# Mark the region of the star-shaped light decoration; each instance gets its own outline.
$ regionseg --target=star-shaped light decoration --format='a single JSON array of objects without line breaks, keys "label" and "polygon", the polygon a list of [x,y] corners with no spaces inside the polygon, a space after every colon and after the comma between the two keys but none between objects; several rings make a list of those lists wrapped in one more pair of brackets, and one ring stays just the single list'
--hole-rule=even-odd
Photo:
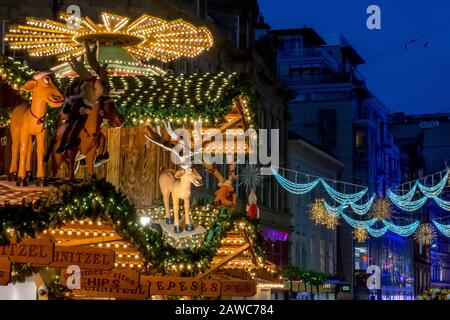
[{"label": "star-shaped light decoration", "polygon": [[138,60],[156,59],[164,62],[168,62],[181,57],[194,57],[213,46],[213,38],[211,32],[206,27],[197,27],[181,19],[169,21],[145,14],[130,23],[130,18],[107,13],[101,13],[102,24],[97,24],[88,17],[81,18],[78,29],[72,25],[73,17],[63,12],[59,18],[65,22],[59,22],[47,19],[37,18],[26,18],[26,25],[18,25],[11,27],[4,39],[9,42],[11,49],[27,50],[31,56],[47,56],[56,55],[59,61],[67,61],[71,56],[78,57],[85,53],[84,43],[105,45],[122,47]]},{"label": "star-shaped light decoration", "polygon": [[309,206],[309,212],[311,220],[313,220],[316,225],[320,225],[325,224],[328,213],[326,211],[325,207],[324,207],[322,199],[315,199]]},{"label": "star-shaped light decoration", "polygon": [[419,226],[414,234],[414,239],[420,244],[428,246],[431,245],[436,238],[436,233],[433,227],[430,223],[424,223]]},{"label": "star-shaped light decoration", "polygon": [[358,243],[362,243],[366,241],[369,237],[368,232],[365,228],[361,227],[359,227],[353,230],[353,237]]}]

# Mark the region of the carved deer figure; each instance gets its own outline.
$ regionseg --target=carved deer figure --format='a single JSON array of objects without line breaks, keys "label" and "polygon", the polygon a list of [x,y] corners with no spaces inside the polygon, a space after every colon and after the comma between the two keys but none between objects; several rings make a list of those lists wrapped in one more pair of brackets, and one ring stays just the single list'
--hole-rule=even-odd
[{"label": "carved deer figure", "polygon": [[[110,98],[107,69],[107,64],[100,66],[96,57],[97,45],[91,50],[86,43],[86,57],[90,66],[98,76],[98,78],[94,76],[86,69],[83,57],[81,60],[71,59],[71,67],[80,77],[71,83],[66,90],[66,103],[57,120],[57,130],[55,135],[52,139],[51,147],[48,154],[52,159],[52,173],[54,177],[63,162],[67,164],[70,179],[73,179],[76,171],[75,167],[75,163],[80,164],[80,160],[86,158],[87,173],[90,178],[94,176],[94,168],[103,162],[107,160],[105,146],[105,137],[101,132],[101,126],[104,118],[110,122],[111,127],[121,127],[124,122],[124,118],[120,115],[115,106],[114,100]],[[67,148],[61,152],[57,151],[61,147],[64,135],[69,134],[75,136],[78,140],[78,145],[73,148]],[[69,124],[70,120],[69,111],[73,114],[80,114],[71,126]],[[65,114],[65,109],[69,110]]]},{"label": "carved deer figure", "polygon": [[[174,233],[180,233],[183,231],[179,220],[179,200],[182,199],[184,204],[185,222],[185,231],[191,231],[194,229],[190,217],[190,201],[192,185],[199,187],[204,184],[204,180],[202,176],[193,165],[191,157],[196,153],[188,152],[188,142],[184,140],[172,130],[169,123],[165,123],[166,130],[174,141],[173,142],[181,145],[184,152],[184,156],[180,156],[174,149],[169,146],[168,141],[164,141],[161,134],[159,126],[158,127],[158,133],[156,133],[149,127],[147,127],[148,131],[145,135],[146,139],[173,153],[178,161],[180,169],[176,171],[171,169],[166,169],[160,174],[159,181],[160,188],[163,198],[166,215],[166,224],[174,224]],[[170,214],[169,197],[172,196],[173,210],[173,215]]]},{"label": "carved deer figure", "polygon": [[11,115],[11,121],[10,128],[12,140],[12,153],[11,164],[9,174],[9,180],[13,181],[17,178],[16,185],[22,187],[28,185],[27,176],[31,171],[32,143],[32,136],[36,136],[37,146],[37,173],[36,186],[46,186],[45,178],[44,157],[45,147],[46,131],[44,124],[48,104],[51,108],[58,108],[63,104],[64,98],[62,94],[55,84],[55,80],[51,71],[41,71],[34,74],[32,79],[27,82],[23,85],[24,90],[32,92],[32,103],[25,102],[15,107]]}]

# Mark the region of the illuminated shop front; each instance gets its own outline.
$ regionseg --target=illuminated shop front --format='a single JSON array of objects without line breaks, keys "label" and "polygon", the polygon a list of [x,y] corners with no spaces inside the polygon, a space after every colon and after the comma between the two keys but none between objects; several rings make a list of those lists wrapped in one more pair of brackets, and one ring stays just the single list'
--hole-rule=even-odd
[{"label": "illuminated shop front", "polygon": [[413,255],[413,240],[399,236],[389,232],[382,237],[377,239],[371,239],[362,244],[355,245],[355,277],[356,295],[357,300],[375,299],[375,293],[371,294],[367,288],[366,281],[368,276],[366,272],[369,265],[378,265],[381,269],[381,292],[376,293],[377,299],[388,300],[409,300],[414,299],[414,278]]}]

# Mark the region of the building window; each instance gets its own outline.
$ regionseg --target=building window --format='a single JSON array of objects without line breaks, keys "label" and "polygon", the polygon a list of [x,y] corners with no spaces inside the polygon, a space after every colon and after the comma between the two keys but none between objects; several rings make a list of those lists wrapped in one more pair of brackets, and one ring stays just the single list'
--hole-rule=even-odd
[{"label": "building window", "polygon": [[[7,33],[7,26],[8,20],[1,20],[2,24],[1,26],[2,28],[1,33],[2,31],[1,37],[0,39],[4,39],[6,31]],[[6,45],[4,40],[2,40],[1,43],[1,54],[5,55],[5,51]]]},{"label": "building window", "polygon": [[240,48],[240,17],[237,15],[235,15],[234,18],[234,35],[233,39],[234,45],[236,48]]},{"label": "building window", "polygon": [[203,20],[206,18],[207,8],[207,0],[195,0],[195,13],[196,17]]},{"label": "building window", "polygon": [[265,128],[265,118],[266,116],[265,111],[262,107],[261,109],[260,118],[259,122],[261,126],[261,128]]},{"label": "building window", "polygon": [[246,31],[245,39],[246,43],[245,48],[248,49],[250,48],[250,25],[248,21],[246,23],[246,28],[245,33]]},{"label": "building window", "polygon": [[328,150],[336,146],[337,124],[336,109],[319,109],[319,128],[320,134],[322,141],[323,146]]},{"label": "building window", "polygon": [[[268,139],[267,143],[268,147],[268,151],[271,155],[271,139],[269,138],[271,134],[271,131],[273,127],[274,123],[274,119],[273,115],[269,115],[267,119],[268,121],[267,125],[268,133]],[[273,106],[271,109],[273,110]]]},{"label": "building window", "polygon": [[320,272],[324,272],[325,270],[325,254],[324,243],[324,239],[320,239],[320,249],[319,247],[320,253]]},{"label": "building window", "polygon": [[307,266],[307,240],[305,235],[302,235],[301,239],[302,243],[301,250],[301,266],[304,268],[308,267]]},{"label": "building window", "polygon": [[272,209],[274,208],[274,204],[272,200],[273,199],[272,194],[273,188],[273,184],[271,183],[269,183],[267,190],[268,188],[268,196],[267,200],[268,200],[267,206]]},{"label": "building window", "polygon": [[187,74],[187,62],[183,60],[183,61],[180,62],[180,73],[183,74]]},{"label": "building window", "polygon": [[356,247],[355,248],[355,271],[363,270],[367,270],[369,257],[368,256],[368,251],[369,253],[368,247],[364,246],[358,246]]},{"label": "building window", "polygon": [[301,35],[283,35],[285,36],[281,36],[280,46],[280,50],[291,51],[300,51],[303,45],[303,39]]},{"label": "building window", "polygon": [[334,254],[334,250],[333,241],[331,240],[329,240],[328,257],[328,270],[329,274],[334,274],[334,260],[333,256]]},{"label": "building window", "polygon": [[295,259],[296,265],[301,265],[301,260],[302,262],[301,255],[302,245],[301,241],[297,240],[296,244]]}]

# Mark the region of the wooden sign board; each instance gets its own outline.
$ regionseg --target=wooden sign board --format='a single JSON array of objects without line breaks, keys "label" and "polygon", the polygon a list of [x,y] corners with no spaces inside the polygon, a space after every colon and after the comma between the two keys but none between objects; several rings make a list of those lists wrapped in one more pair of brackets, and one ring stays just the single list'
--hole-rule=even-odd
[{"label": "wooden sign board", "polygon": [[206,297],[219,297],[221,293],[221,283],[220,281],[212,280],[202,280],[202,289],[201,296]]},{"label": "wooden sign board", "polygon": [[181,277],[153,277],[141,277],[141,283],[145,282],[150,283],[150,295],[165,295],[188,296],[202,296],[207,297],[234,296],[247,297],[256,295],[256,281],[241,281],[209,280],[201,280],[197,278]]},{"label": "wooden sign board", "polygon": [[[134,290],[138,288],[139,284],[140,276],[138,272],[132,269],[126,268],[114,268],[110,270],[81,270],[80,280],[81,282],[81,287],[86,288],[107,288],[116,289],[114,288]],[[67,274],[65,269],[61,269],[61,276],[62,284],[66,286],[66,282],[70,274]]]},{"label": "wooden sign board", "polygon": [[132,290],[126,289],[119,289],[97,288],[83,288],[79,290],[72,290],[73,294],[77,295],[81,295],[87,297],[100,297],[120,299],[133,300],[144,300],[148,299],[149,295],[149,286],[140,286],[136,289]]},{"label": "wooden sign board", "polygon": [[114,266],[115,255],[113,250],[108,249],[85,247],[56,246],[54,252],[53,260],[50,265],[52,267],[61,267],[59,268],[67,267],[71,265],[75,265],[80,267],[80,269],[86,269],[111,270]]},{"label": "wooden sign board", "polygon": [[150,293],[153,295],[168,295],[191,296],[199,296],[202,292],[202,281],[198,279],[194,278],[184,277],[146,277],[146,279],[150,284]]},{"label": "wooden sign board", "polygon": [[10,279],[11,264],[8,257],[0,257],[0,285],[4,286],[8,284]]},{"label": "wooden sign board", "polygon": [[256,295],[257,291],[256,288],[257,284],[256,281],[244,281],[236,280],[238,281],[221,280],[221,296],[231,296],[248,297]]},{"label": "wooden sign board", "polygon": [[35,239],[27,238],[29,239],[24,239],[19,243],[13,240],[7,245],[0,245],[0,257],[9,257],[9,262],[23,263],[27,263],[41,265],[48,265],[52,262],[53,258],[53,254],[54,246],[53,242],[49,239]]}]

